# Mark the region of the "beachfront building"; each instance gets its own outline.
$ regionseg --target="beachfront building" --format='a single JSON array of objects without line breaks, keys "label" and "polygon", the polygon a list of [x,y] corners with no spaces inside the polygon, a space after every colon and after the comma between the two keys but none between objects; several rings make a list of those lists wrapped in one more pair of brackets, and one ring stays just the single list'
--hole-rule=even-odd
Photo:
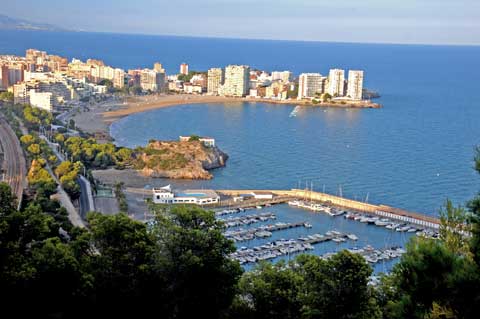
[{"label": "beachfront building", "polygon": [[349,70],[348,75],[347,92],[347,96],[352,99],[355,100],[362,100],[363,88],[363,80],[364,72],[360,70]]},{"label": "beachfront building", "polygon": [[67,73],[68,75],[78,79],[91,78],[91,73],[92,65],[85,63],[78,59],[73,58],[71,63],[68,64],[68,68]]},{"label": "beachfront building", "polygon": [[241,65],[230,65],[225,68],[225,81],[223,85],[219,89],[219,94],[223,96],[227,96],[242,97],[248,95],[249,85],[250,70],[249,66]]},{"label": "beachfront building", "polygon": [[94,65],[93,67],[92,65],[90,77],[91,78],[93,82],[97,83],[103,80],[108,80],[113,82],[115,70],[112,67],[103,65]]},{"label": "beachfront building", "polygon": [[220,201],[220,197],[215,191],[211,190],[207,190],[203,189],[199,190],[191,189],[193,190],[173,191],[170,185],[159,188],[153,188],[153,202],[156,204],[188,204],[205,205],[218,203]]},{"label": "beachfront building", "polygon": [[332,69],[329,71],[328,88],[327,92],[333,97],[345,96],[344,95],[345,74],[344,70],[340,69]]},{"label": "beachfront building", "polygon": [[220,86],[224,83],[224,70],[221,68],[212,68],[208,70],[208,75],[207,79],[208,79],[207,87],[207,91],[209,94],[216,95],[218,94]]},{"label": "beachfront building", "polygon": [[113,85],[114,87],[120,89],[122,89],[125,85],[125,71],[122,69],[117,68],[114,70]]},{"label": "beachfront building", "polygon": [[157,92],[163,92],[165,87],[165,73],[154,71],[156,70],[145,69],[141,71],[140,78],[140,85],[142,89],[142,90],[146,91]]},{"label": "beachfront building", "polygon": [[315,97],[316,94],[321,94],[325,92],[326,77],[324,77],[319,73],[302,73],[299,77],[299,82],[298,99],[311,98]]},{"label": "beachfront building", "polygon": [[280,80],[285,83],[288,83],[293,81],[293,73],[290,71],[273,71],[271,75],[271,80],[273,81]]},{"label": "beachfront building", "polygon": [[180,66],[180,74],[188,75],[189,71],[189,65],[186,63],[182,63]]},{"label": "beachfront building", "polygon": [[33,89],[29,91],[29,101],[32,106],[35,107],[52,112],[53,110],[53,94],[50,92],[37,92]]}]

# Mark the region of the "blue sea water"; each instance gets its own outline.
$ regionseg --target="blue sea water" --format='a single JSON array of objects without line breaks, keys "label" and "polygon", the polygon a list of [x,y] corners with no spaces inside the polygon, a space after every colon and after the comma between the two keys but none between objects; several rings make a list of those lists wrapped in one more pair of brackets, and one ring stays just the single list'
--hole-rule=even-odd
[{"label": "blue sea water", "polygon": [[[480,144],[480,83],[477,76],[480,66],[480,46],[430,46],[243,40],[110,34],[0,31],[0,54],[24,54],[25,49],[32,47],[68,57],[102,59],[108,64],[124,68],[150,67],[156,61],[161,61],[169,73],[176,73],[181,62],[189,62],[191,70],[205,70],[210,67],[222,67],[228,64],[246,64],[262,70],[291,70],[297,75],[302,72],[319,72],[327,75],[328,68],[365,69],[365,86],[379,91],[382,97],[377,101],[385,106],[381,109],[354,110],[301,107],[296,117],[289,117],[296,105],[277,105],[262,103],[204,104],[178,106],[131,115],[112,124],[111,132],[118,144],[128,146],[144,145],[150,139],[177,139],[179,135],[195,134],[213,136],[219,147],[230,155],[227,167],[213,171],[214,179],[207,181],[178,181],[156,180],[157,185],[173,184],[180,187],[197,188],[228,188],[285,189],[308,185],[318,190],[364,200],[435,215],[447,197],[462,205],[480,189],[480,178],[473,170],[474,147]],[[308,233],[323,232],[334,228],[360,236],[359,243],[319,245],[314,252],[322,253],[356,245],[371,244],[376,247],[404,244],[409,236],[359,223],[312,213],[280,205],[271,208],[283,222],[310,221],[314,226]],[[272,238],[249,243],[250,246],[278,238],[297,238],[306,231],[298,229],[275,233]],[[376,271],[388,270],[392,263],[376,265]]]},{"label": "blue sea water", "polygon": [[181,62],[189,62],[191,70],[203,70],[232,63],[249,65],[255,68],[269,70],[291,70],[297,75],[301,72],[319,72],[326,74],[331,67],[365,69],[365,86],[379,91],[382,96],[378,101],[385,106],[381,109],[358,110],[302,108],[297,117],[288,117],[294,106],[267,105],[262,103],[227,105],[188,105],[132,115],[113,124],[111,132],[121,145],[144,145],[151,138],[176,139],[178,135],[201,134],[215,137],[219,146],[231,156],[226,168],[216,170],[213,181],[182,183],[187,186],[245,188],[289,188],[313,182],[314,188],[336,194],[341,189],[344,196],[361,198],[376,202],[435,215],[447,196],[457,203],[464,203],[480,189],[480,179],[473,170],[474,147],[480,143],[480,105],[478,95],[480,84],[476,76],[480,67],[480,46],[431,46],[248,40],[63,32],[0,31],[0,53],[5,54],[24,54],[25,49],[33,47],[71,58],[99,58],[112,65],[124,68],[150,67],[156,60],[162,62],[169,73],[176,73]]}]

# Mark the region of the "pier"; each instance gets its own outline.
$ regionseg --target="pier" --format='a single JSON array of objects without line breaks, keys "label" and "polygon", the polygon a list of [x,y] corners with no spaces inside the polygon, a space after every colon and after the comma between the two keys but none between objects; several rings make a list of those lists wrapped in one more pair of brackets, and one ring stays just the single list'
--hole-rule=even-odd
[{"label": "pier", "polygon": [[269,192],[280,198],[285,202],[287,202],[293,198],[298,199],[320,202],[328,206],[333,206],[349,210],[354,210],[358,212],[366,213],[375,215],[400,221],[405,223],[409,223],[420,226],[435,229],[439,229],[440,225],[440,219],[420,213],[409,211],[381,204],[372,204],[337,196],[314,191],[298,189],[293,189],[291,190],[218,190],[217,192],[224,195],[233,196],[238,196],[238,195],[256,191]]},{"label": "pier", "polygon": [[[438,230],[441,223],[439,218],[420,213],[397,208],[382,204],[373,204],[315,191],[298,189],[284,190],[267,190],[269,189],[257,190],[250,189],[232,190],[215,190],[223,197],[218,204],[204,207],[215,210],[221,209],[236,208],[251,208],[257,206],[273,205],[277,204],[286,203],[292,200],[299,199],[307,201],[312,201],[321,203],[327,206],[331,206],[347,210],[374,215],[416,225],[422,227]],[[237,202],[233,201],[231,197],[254,192],[265,192],[274,194],[273,199],[262,199],[248,200]],[[127,188],[127,192],[136,194],[152,196],[152,190],[137,188]]]},{"label": "pier", "polygon": [[220,220],[224,222],[225,226],[225,227],[229,228],[230,227],[234,227],[244,225],[248,225],[252,224],[266,221],[274,219],[276,219],[276,215],[272,213],[264,213],[260,214],[256,214],[248,215],[237,217],[221,218]]},{"label": "pier", "polygon": [[226,237],[235,241],[236,242],[246,241],[255,238],[263,238],[270,237],[272,232],[280,231],[282,230],[301,227],[306,227],[306,222],[286,223],[280,223],[282,222],[271,225],[262,226],[254,228],[237,230],[232,231],[228,231],[224,233]]}]

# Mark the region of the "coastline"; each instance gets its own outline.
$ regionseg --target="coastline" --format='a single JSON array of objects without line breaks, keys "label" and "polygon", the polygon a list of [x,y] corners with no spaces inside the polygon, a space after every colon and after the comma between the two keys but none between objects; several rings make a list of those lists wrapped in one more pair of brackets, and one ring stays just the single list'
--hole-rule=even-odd
[{"label": "coastline", "polygon": [[181,94],[173,95],[153,95],[133,97],[129,97],[122,103],[109,101],[90,106],[89,110],[80,112],[76,114],[72,117],[79,128],[88,133],[95,134],[99,140],[107,140],[111,138],[110,133],[110,125],[114,122],[129,115],[174,106],[189,104],[216,103],[220,104],[225,103],[253,103],[257,102],[275,104],[299,105],[317,107],[350,108],[382,108],[380,104],[368,101],[350,102],[343,103],[339,102],[333,102],[319,103],[315,104],[310,101],[304,100],[276,100],[261,98],[247,98],[199,95]]}]

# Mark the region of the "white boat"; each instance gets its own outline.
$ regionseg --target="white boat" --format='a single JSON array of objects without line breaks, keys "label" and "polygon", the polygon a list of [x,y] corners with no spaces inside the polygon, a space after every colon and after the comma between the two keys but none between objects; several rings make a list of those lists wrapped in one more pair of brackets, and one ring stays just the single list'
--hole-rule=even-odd
[{"label": "white boat", "polygon": [[313,226],[309,223],[304,223],[304,227],[307,228],[312,228]]},{"label": "white boat", "polygon": [[392,222],[388,219],[382,219],[375,221],[375,225],[380,226],[386,226],[390,224]]},{"label": "white boat", "polygon": [[347,234],[347,236],[350,240],[354,240],[354,241],[358,240],[358,237],[354,234]]},{"label": "white boat", "polygon": [[385,228],[389,229],[394,230],[401,225],[397,223],[392,223],[394,224],[390,224],[385,227]]},{"label": "white boat", "polygon": [[262,209],[262,206],[258,205],[257,207],[256,205],[256,209]]},{"label": "white boat", "polygon": [[300,106],[298,104],[292,111],[289,116],[290,117],[296,117],[297,114],[299,110]]}]

